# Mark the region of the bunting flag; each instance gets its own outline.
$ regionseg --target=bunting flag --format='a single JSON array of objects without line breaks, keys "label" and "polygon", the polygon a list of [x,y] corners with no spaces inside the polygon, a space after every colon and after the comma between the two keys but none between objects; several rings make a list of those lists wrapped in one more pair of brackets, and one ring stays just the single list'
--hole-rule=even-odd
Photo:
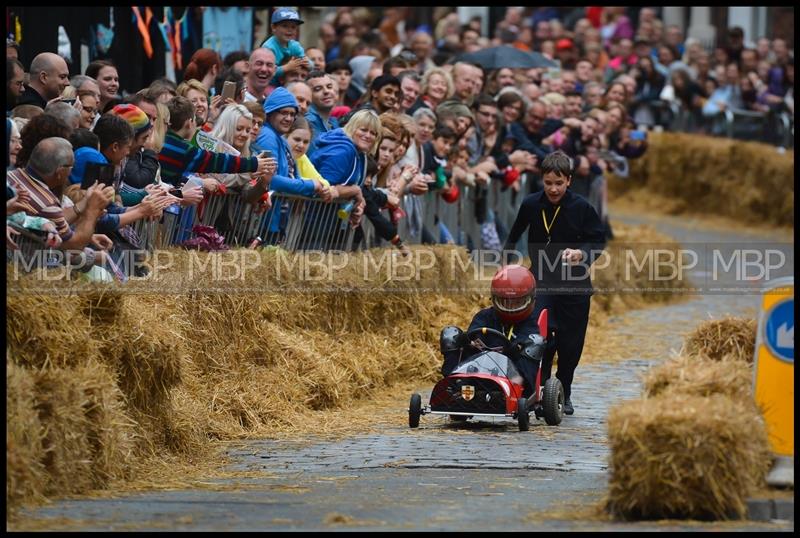
[{"label": "bunting flag", "polygon": [[138,29],[143,39],[143,44],[146,55],[150,60],[153,56],[153,49],[150,38],[149,31],[149,25],[152,19],[152,11],[149,6],[145,8],[145,16],[146,20],[143,20],[140,12],[138,6],[133,6],[132,9]]},{"label": "bunting flag", "polygon": [[188,39],[188,16],[190,8],[186,7],[180,19],[174,20],[173,27],[173,34],[172,38],[173,44],[173,55],[175,68],[182,71],[182,41]]},{"label": "bunting flag", "polygon": [[163,23],[158,23],[159,30],[161,31],[162,37],[165,43],[165,51],[169,53],[172,49],[170,36],[171,30],[171,26],[169,20],[170,8],[165,6],[164,11]]}]

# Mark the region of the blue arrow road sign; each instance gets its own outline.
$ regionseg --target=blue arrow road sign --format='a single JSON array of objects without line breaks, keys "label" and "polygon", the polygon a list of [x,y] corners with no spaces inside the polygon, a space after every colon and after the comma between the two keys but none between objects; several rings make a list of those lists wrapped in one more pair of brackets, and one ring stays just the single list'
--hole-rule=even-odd
[{"label": "blue arrow road sign", "polygon": [[764,327],[765,339],[770,350],[780,359],[789,362],[793,362],[794,346],[794,319],[793,298],[782,302],[775,306],[770,312],[768,316]]}]

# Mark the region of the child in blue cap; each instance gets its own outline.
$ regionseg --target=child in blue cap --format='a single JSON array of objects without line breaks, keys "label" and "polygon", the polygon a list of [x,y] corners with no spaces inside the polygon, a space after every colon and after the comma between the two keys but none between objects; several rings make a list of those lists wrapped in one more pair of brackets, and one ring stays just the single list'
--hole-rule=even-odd
[{"label": "child in blue cap", "polygon": [[[304,23],[296,11],[290,8],[277,8],[273,13],[271,19],[271,30],[273,35],[261,45],[273,51],[277,68],[272,83],[274,85],[279,85],[278,79],[286,73],[295,71],[303,67],[310,69],[309,63],[302,46],[296,39],[298,35],[299,25]],[[286,64],[281,65],[286,56],[292,57]]]}]

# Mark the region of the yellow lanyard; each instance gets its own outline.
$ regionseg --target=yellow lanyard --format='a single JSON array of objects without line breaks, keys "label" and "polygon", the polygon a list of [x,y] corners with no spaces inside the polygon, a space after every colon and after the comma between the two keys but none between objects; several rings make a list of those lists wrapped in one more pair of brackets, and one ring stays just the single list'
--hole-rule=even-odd
[{"label": "yellow lanyard", "polygon": [[558,214],[561,206],[558,206],[555,211],[553,216],[549,224],[547,223],[545,215],[545,211],[546,210],[542,209],[542,217],[545,230],[548,236],[548,245],[550,241],[551,230]]}]

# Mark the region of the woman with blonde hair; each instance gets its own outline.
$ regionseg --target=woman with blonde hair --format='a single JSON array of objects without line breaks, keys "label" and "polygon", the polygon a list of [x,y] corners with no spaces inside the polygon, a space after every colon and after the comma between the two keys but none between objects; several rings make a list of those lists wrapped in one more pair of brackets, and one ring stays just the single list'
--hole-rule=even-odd
[{"label": "woman with blonde hair", "polygon": [[214,125],[206,123],[209,118],[209,98],[208,89],[199,81],[195,79],[191,79],[183,82],[177,86],[176,92],[178,96],[186,97],[193,105],[196,118],[196,124],[204,131],[209,132]]},{"label": "woman with blonde hair", "polygon": [[[241,195],[241,200],[226,199],[224,211],[221,203],[212,205],[203,216],[203,221],[211,225],[217,225],[219,232],[229,233],[233,232],[235,241],[241,244],[255,236],[261,219],[253,217],[253,213],[260,213],[269,209],[271,205],[267,191],[272,177],[271,173],[260,175],[252,173],[234,173],[232,174],[209,174],[204,177],[215,180]],[[225,107],[209,135],[220,142],[219,151],[246,158],[251,157],[251,132],[253,124],[253,114],[244,106],[236,103]],[[243,223],[250,223],[246,227]]]},{"label": "woman with blonde hair", "polygon": [[164,145],[166,134],[169,128],[170,116],[169,110],[165,103],[158,102],[156,103],[157,115],[152,136],[149,142],[149,147],[157,152],[160,152]]},{"label": "woman with blonde hair", "polygon": [[453,81],[451,75],[446,71],[439,67],[434,67],[426,71],[423,75],[421,83],[421,94],[418,102],[407,111],[409,114],[413,114],[417,109],[423,106],[435,110],[440,103],[453,96],[455,90]]},{"label": "woman with blonde hair", "polygon": [[75,97],[81,101],[81,107],[80,112],[81,114],[79,128],[92,129],[98,116],[100,111],[99,109],[100,103],[95,92],[88,90],[79,90]]},{"label": "woman with blonde hair", "polygon": [[352,226],[356,227],[360,222],[365,203],[360,189],[366,179],[367,167],[367,156],[374,153],[380,141],[379,135],[382,131],[381,121],[377,113],[370,109],[361,109],[354,114],[343,128],[338,128],[324,133],[318,138],[317,148],[310,158],[315,167],[323,177],[336,187],[340,197],[355,198],[350,220]]}]

